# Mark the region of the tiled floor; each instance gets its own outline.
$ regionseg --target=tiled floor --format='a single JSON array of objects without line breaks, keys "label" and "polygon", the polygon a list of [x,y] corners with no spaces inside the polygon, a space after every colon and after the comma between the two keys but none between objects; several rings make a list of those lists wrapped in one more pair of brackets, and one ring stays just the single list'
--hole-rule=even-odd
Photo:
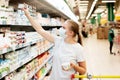
[{"label": "tiled floor", "polygon": [[[120,75],[120,55],[115,55],[117,56],[111,55],[110,56],[109,49],[109,42],[106,40],[97,40],[96,35],[92,35],[94,36],[90,36],[89,38],[83,39],[84,41],[84,45],[86,53],[85,53],[87,65],[87,72],[94,75]],[[94,80],[120,80],[120,79],[91,79]],[[83,80],[87,80],[89,79],[85,79]],[[115,49],[114,50],[115,52]]]}]

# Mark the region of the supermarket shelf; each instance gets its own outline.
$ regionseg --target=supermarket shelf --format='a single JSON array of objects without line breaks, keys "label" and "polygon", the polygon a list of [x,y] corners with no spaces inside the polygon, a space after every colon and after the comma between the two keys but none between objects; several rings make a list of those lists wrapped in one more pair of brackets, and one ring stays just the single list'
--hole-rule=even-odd
[{"label": "supermarket shelf", "polygon": [[41,12],[42,13],[47,13],[51,15],[52,16],[58,16],[56,17],[60,16],[61,18],[61,16],[66,19],[68,19],[68,16],[67,16],[62,12],[52,5],[50,4],[45,0],[10,0],[10,5],[16,6],[17,3],[26,3],[30,5],[34,5],[36,7],[37,11]]},{"label": "supermarket shelf", "polygon": [[[13,24],[15,25],[11,24],[0,24],[1,27],[12,27],[21,26],[25,26],[23,27],[27,26],[25,27],[31,27],[33,25],[17,25]],[[57,26],[55,27],[60,26],[62,25],[56,25],[44,24],[46,25],[42,25],[40,26],[47,27],[51,27],[54,26],[52,27]]]},{"label": "supermarket shelf", "polygon": [[0,50],[0,55],[7,53],[11,51],[14,51],[18,49],[28,46],[34,44],[39,41],[42,41],[44,39],[37,39],[37,40],[26,43],[19,45],[15,46],[14,50],[13,49],[12,47],[6,48],[2,50]]},{"label": "supermarket shelf", "polygon": [[[64,1],[65,0],[56,1],[56,0],[52,1],[54,0],[10,0],[10,4],[14,6],[16,6],[16,3],[26,3],[30,5],[33,5],[37,8],[35,9],[41,13],[46,13],[50,15],[52,17],[63,17],[65,19],[70,19],[70,18],[75,21],[77,21],[77,19],[73,12],[72,12],[68,6]],[[57,4],[54,3],[55,1],[58,2],[61,2]],[[62,6],[60,3],[62,2]],[[60,4],[60,5],[59,7],[58,4]],[[54,4],[51,4],[52,3]]]},{"label": "supermarket shelf", "polygon": [[54,45],[55,44],[51,44],[50,46],[42,51],[40,52],[43,53],[51,49]]},{"label": "supermarket shelf", "polygon": [[29,76],[28,80],[32,78],[44,65],[54,56],[52,54],[50,57],[41,64],[41,66],[40,66]]},{"label": "supermarket shelf", "polygon": [[[30,56],[23,60],[21,60],[22,61],[15,65],[16,67],[14,69],[13,68],[8,73],[4,74],[0,78],[1,79],[7,75],[14,71],[20,67],[24,65],[39,55]],[[45,63],[47,63],[48,60],[50,59],[46,60],[43,65],[41,65],[41,68]],[[51,47],[53,47],[53,45],[50,45],[50,47],[47,50],[51,49]],[[44,52],[45,52],[46,50]],[[43,52],[41,54],[43,53]],[[39,54],[40,55],[40,54]],[[51,58],[51,57],[50,57]]]},{"label": "supermarket shelf", "polygon": [[[55,7],[53,8],[57,8],[55,9],[59,11],[58,15],[59,14],[63,13],[61,14],[63,14],[70,19],[71,19],[76,22],[78,23],[78,19],[77,18],[73,12],[68,6],[65,1],[66,0],[57,0],[59,1],[55,0],[44,0],[47,4],[47,2],[51,5]],[[58,6],[58,4],[59,4],[59,5]]]},{"label": "supermarket shelf", "polygon": [[[21,29],[28,32],[32,30],[33,31],[35,31],[33,27],[30,25],[14,25],[4,24],[0,24],[0,27],[10,27],[12,31],[17,31],[15,30],[20,31],[21,31]],[[60,25],[51,25],[47,24],[49,25],[45,24],[47,25],[42,25],[42,27],[46,30],[48,30],[54,28],[60,28],[62,26]],[[25,29],[24,28],[24,27],[29,28],[27,30]],[[30,30],[29,31],[29,29],[30,29]]]},{"label": "supermarket shelf", "polygon": [[16,63],[16,67],[11,69],[9,72],[1,76],[0,79],[2,79],[4,77],[17,69],[27,63],[34,58],[35,58],[35,56],[31,56],[29,57],[24,60],[23,60],[17,64]]},{"label": "supermarket shelf", "polygon": [[45,74],[38,80],[43,80],[46,75],[50,70],[52,67],[53,66],[49,66],[46,70]]},{"label": "supermarket shelf", "polygon": [[6,10],[0,9],[0,11],[11,12],[15,12],[12,10]]},{"label": "supermarket shelf", "polygon": [[19,25],[13,24],[15,25],[11,24],[0,24],[1,27],[7,27],[18,26],[32,26],[30,25]]}]

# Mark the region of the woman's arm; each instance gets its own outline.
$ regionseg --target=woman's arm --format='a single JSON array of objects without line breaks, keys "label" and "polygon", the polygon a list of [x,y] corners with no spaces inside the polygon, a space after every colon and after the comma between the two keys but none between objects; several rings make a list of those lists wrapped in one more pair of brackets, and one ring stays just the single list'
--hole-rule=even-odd
[{"label": "woman's arm", "polygon": [[35,30],[42,36],[49,41],[53,43],[54,43],[54,38],[53,37],[49,32],[45,31],[39,23],[33,19],[32,15],[31,17],[28,11],[29,10],[25,8],[21,9],[23,10],[26,16],[29,20]]},{"label": "woman's arm", "polygon": [[76,65],[72,63],[71,62],[71,66],[75,71],[79,72],[80,75],[84,75],[86,72],[86,62],[85,61],[83,62],[78,62],[78,65]]}]

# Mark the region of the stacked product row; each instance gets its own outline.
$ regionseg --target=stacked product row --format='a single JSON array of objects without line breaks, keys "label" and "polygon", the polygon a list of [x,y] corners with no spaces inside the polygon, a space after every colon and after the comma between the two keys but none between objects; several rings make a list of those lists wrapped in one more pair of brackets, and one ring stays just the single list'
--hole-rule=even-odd
[{"label": "stacked product row", "polygon": [[[9,0],[0,0],[0,4],[1,2],[0,7],[0,24],[9,25],[22,25],[20,24],[25,25],[31,25],[29,21],[24,14],[24,12],[19,8],[23,8],[24,6],[24,4],[18,4],[18,9],[15,13],[14,11],[14,7],[13,6],[9,6]],[[53,18],[50,17],[49,14],[43,14],[36,11],[36,7],[35,6],[27,5],[28,8],[31,15],[32,17],[33,15],[34,19],[38,20],[38,21],[41,25],[54,26],[55,25],[56,26],[60,26],[62,22],[63,24],[64,20],[64,19],[59,17]]]},{"label": "stacked product row", "polygon": [[33,77],[32,80],[43,80],[43,79],[48,72],[50,71],[52,66],[51,67],[52,63],[52,59],[50,59],[48,63],[43,66]]},{"label": "stacked product row", "polygon": [[11,73],[7,76],[6,75],[5,80],[28,80],[32,78],[32,75],[33,77],[38,70],[42,69],[43,72],[43,67],[45,72],[45,69],[46,71],[45,66],[46,68],[51,66],[51,62],[50,64],[49,61],[52,57],[50,53],[46,52],[44,53],[42,53],[42,54],[38,56],[34,59],[28,63],[17,70]]},{"label": "stacked product row", "polygon": [[44,39],[36,32],[32,32],[18,31],[10,31],[8,27],[8,29],[6,28],[0,28],[0,30],[4,33],[0,33],[0,43],[1,41],[0,46],[0,54],[3,54],[9,52],[9,51],[24,47],[29,45],[32,44],[39,42],[39,41],[44,42]]},{"label": "stacked product row", "polygon": [[27,63],[33,59],[37,56],[51,48],[53,45],[49,42],[41,37],[38,33],[34,32],[27,32],[29,33],[23,32],[19,32],[20,31],[16,32],[9,32],[5,33],[5,34],[4,38],[2,35],[3,35],[2,33],[0,38],[2,43],[0,45],[0,55],[1,53],[0,58],[0,78],[2,78],[7,75],[11,72],[15,71],[17,69]]},{"label": "stacked product row", "polygon": [[[31,26],[30,22],[29,21],[22,10],[19,8],[23,8],[25,6],[22,4],[18,4],[15,6],[9,6],[10,1],[8,0],[0,0],[0,79],[9,80],[31,80],[29,79],[36,80],[43,80],[43,79],[48,72],[50,71],[52,63],[52,52],[48,52],[53,46],[54,45],[43,38],[43,37],[36,32],[30,32],[20,31],[11,31],[14,25],[15,25],[15,30],[16,30],[17,26],[20,26],[20,28],[23,26],[27,26],[27,27]],[[51,18],[49,14],[45,14],[37,12],[36,7],[29,5],[27,5],[28,8],[31,16],[36,20],[43,26],[61,26],[61,25],[64,21],[64,19],[59,17]],[[51,29],[53,30],[49,32],[55,35],[57,34],[57,29]],[[22,28],[23,30],[29,28]],[[16,8],[15,10],[13,9]],[[8,27],[5,27],[6,26]]]},{"label": "stacked product row", "polygon": [[[32,32],[18,31],[10,31],[10,28],[8,27],[2,27],[1,29],[0,27],[1,32],[2,32],[4,33],[0,33],[0,54],[3,54],[16,49],[28,46],[29,45],[39,42],[39,41],[43,43],[41,44],[47,43],[47,41],[44,41],[44,39],[41,35],[36,32]],[[56,27],[55,29],[53,29],[50,31],[49,32],[54,35],[57,35],[58,33],[58,31]],[[38,44],[39,46],[39,43]]]}]

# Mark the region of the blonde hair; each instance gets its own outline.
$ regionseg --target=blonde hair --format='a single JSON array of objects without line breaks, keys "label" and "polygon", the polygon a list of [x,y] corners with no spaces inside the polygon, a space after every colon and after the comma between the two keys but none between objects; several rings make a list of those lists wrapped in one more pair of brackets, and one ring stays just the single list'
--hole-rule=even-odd
[{"label": "blonde hair", "polygon": [[76,41],[82,45],[82,40],[81,36],[79,32],[79,25],[75,22],[72,20],[67,20],[66,23],[67,21],[70,25],[70,30],[74,32],[74,38],[77,34],[78,36],[78,40]]}]

